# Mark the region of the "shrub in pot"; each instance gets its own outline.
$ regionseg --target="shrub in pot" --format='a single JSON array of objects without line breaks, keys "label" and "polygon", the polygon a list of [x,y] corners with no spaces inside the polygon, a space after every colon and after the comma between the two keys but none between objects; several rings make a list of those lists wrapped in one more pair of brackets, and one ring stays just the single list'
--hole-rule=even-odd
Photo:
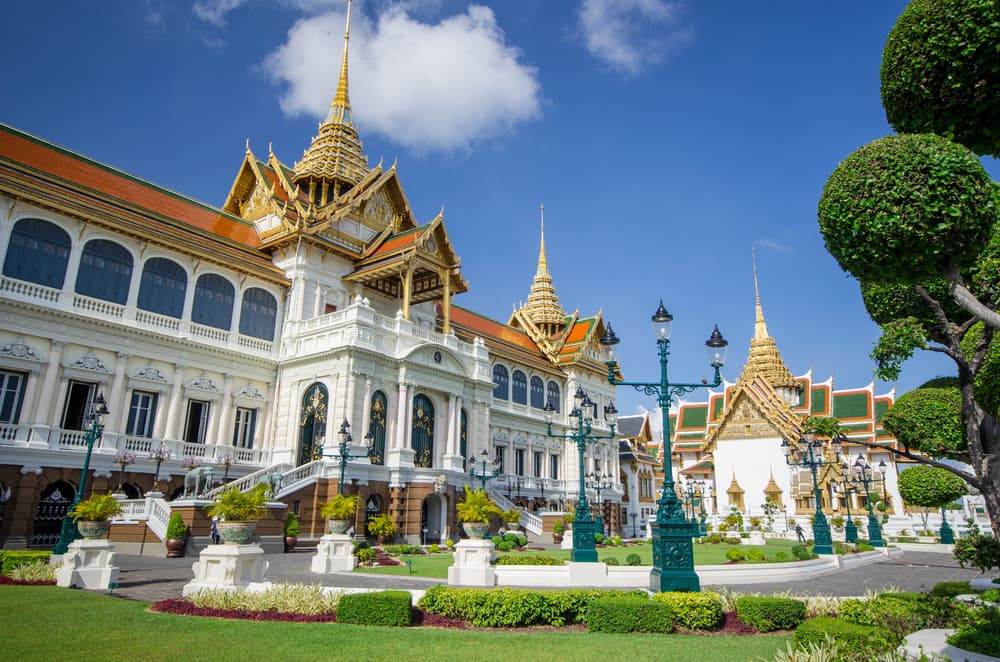
[{"label": "shrub in pot", "polygon": [[565,529],[565,526],[561,518],[553,524],[553,541],[556,543],[561,543],[562,541]]},{"label": "shrub in pot", "polygon": [[321,508],[321,515],[330,520],[329,527],[330,533],[339,534],[345,534],[350,527],[358,508],[359,502],[359,495],[348,495],[338,494]]},{"label": "shrub in pot", "polygon": [[99,539],[105,537],[110,527],[110,519],[122,513],[121,503],[110,494],[94,495],[89,498],[78,503],[68,514],[76,523],[81,536],[86,539]]},{"label": "shrub in pot", "polygon": [[505,512],[492,502],[483,489],[473,490],[466,486],[464,500],[456,505],[456,515],[459,522],[463,524],[467,535],[471,538],[484,538],[488,532],[490,516],[494,515],[503,518]]},{"label": "shrub in pot", "polygon": [[235,484],[218,495],[213,503],[204,508],[209,516],[218,518],[217,527],[225,544],[245,544],[253,534],[258,519],[265,513],[270,493],[269,485],[263,483],[259,483],[247,492],[241,492]]},{"label": "shrub in pot", "polygon": [[300,529],[299,521],[295,513],[291,512],[286,516],[284,524],[284,552],[289,552],[293,551],[297,543],[297,539]]},{"label": "shrub in pot", "polygon": [[171,515],[167,526],[165,543],[168,558],[174,558],[183,557],[186,545],[187,531],[187,527],[180,513],[175,511]]}]

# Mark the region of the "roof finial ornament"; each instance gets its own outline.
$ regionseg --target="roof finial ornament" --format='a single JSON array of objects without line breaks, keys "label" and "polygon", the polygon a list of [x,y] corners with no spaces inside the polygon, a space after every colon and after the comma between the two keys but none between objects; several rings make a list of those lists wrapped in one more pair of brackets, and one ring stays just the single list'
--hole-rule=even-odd
[{"label": "roof finial ornament", "polygon": [[331,105],[326,121],[350,124],[352,123],[351,110],[348,95],[348,50],[351,7],[351,0],[348,0],[347,5],[344,44],[341,68],[335,97]]},{"label": "roof finial ornament", "polygon": [[544,204],[540,204],[540,247],[538,264],[527,302],[523,309],[528,318],[547,336],[554,336],[562,331],[566,323],[566,315],[555,292],[551,276],[548,272],[544,236]]},{"label": "roof finial ornament", "polygon": [[757,269],[755,254],[755,250],[752,246],[751,250],[755,297],[755,317],[754,340],[762,340],[768,337],[768,333],[762,310],[759,292]]}]

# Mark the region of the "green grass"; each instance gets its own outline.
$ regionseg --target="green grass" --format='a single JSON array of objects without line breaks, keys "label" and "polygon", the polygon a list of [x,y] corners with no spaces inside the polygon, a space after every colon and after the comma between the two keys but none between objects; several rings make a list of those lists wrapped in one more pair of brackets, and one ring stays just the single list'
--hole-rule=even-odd
[{"label": "green grass", "polygon": [[469,659],[510,662],[512,651],[522,651],[534,661],[628,659],[744,661],[762,657],[768,659],[791,638],[786,635],[729,636],[661,635],[611,635],[582,632],[526,631],[462,631],[427,628],[388,628],[333,624],[308,624],[237,621],[147,613],[146,604],[84,591],[45,587],[0,586],[0,601],[4,614],[3,660],[47,660],[59,655],[76,660],[224,661],[271,660],[388,660]]},{"label": "green grass", "polygon": [[[452,555],[447,553],[438,554],[406,555],[400,558],[411,562],[412,572],[403,564],[396,566],[383,566],[367,568],[358,568],[356,572],[396,575],[408,575],[432,578],[447,578],[448,569],[452,564]],[[729,563],[725,555],[728,550],[738,547],[744,550],[755,549],[763,550],[767,558],[773,558],[776,553],[785,552],[791,561],[791,548],[799,543],[785,540],[768,540],[766,545],[762,547],[739,546],[722,543],[718,544],[694,544],[695,565],[716,565]],[[597,549],[599,561],[612,557],[619,560],[620,565],[625,565],[628,554],[637,553],[642,557],[642,565],[652,565],[652,545],[645,544],[622,547],[607,547]],[[570,550],[553,549],[544,551],[502,552],[497,556],[529,556],[542,555],[568,561],[570,557]]]}]

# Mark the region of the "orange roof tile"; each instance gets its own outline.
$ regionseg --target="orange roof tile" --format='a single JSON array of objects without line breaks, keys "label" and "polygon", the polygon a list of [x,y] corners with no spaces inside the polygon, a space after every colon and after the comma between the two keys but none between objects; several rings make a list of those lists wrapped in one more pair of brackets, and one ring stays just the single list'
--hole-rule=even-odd
[{"label": "orange roof tile", "polygon": [[215,234],[254,248],[259,246],[260,242],[253,225],[199,202],[137,178],[0,123],[0,153],[3,157],[75,184]]},{"label": "orange roof tile", "polygon": [[495,338],[533,353],[540,355],[540,351],[536,344],[524,333],[511,327],[454,305],[451,308],[451,322],[456,325],[462,326],[485,337]]}]

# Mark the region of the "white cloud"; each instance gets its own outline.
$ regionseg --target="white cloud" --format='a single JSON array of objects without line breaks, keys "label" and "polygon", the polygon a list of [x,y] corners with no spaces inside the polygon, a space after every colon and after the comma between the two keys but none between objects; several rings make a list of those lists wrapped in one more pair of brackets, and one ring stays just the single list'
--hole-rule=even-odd
[{"label": "white cloud", "polygon": [[[540,87],[535,69],[521,62],[521,52],[507,43],[491,9],[473,4],[464,14],[456,14],[434,24],[416,21],[402,5],[388,7],[373,24],[358,12],[352,13],[350,52],[350,96],[354,117],[363,134],[374,131],[414,151],[462,151],[475,143],[510,131],[515,126],[540,114]],[[280,103],[287,114],[324,117],[335,92],[343,45],[344,14],[337,11],[299,19],[289,31],[287,41],[269,56],[263,66],[274,82],[285,87]]]},{"label": "white cloud", "polygon": [[196,0],[193,6],[193,10],[196,16],[202,20],[218,27],[224,26],[226,15],[242,6],[248,0]]},{"label": "white cloud", "polygon": [[792,251],[792,247],[788,245],[775,240],[764,238],[758,238],[753,242],[755,246],[781,253],[787,253]]},{"label": "white cloud", "polygon": [[689,43],[694,39],[694,30],[681,24],[685,3],[668,0],[582,0],[578,16],[579,27],[587,50],[614,70],[629,75],[637,75],[647,68],[661,62],[668,53]]}]

